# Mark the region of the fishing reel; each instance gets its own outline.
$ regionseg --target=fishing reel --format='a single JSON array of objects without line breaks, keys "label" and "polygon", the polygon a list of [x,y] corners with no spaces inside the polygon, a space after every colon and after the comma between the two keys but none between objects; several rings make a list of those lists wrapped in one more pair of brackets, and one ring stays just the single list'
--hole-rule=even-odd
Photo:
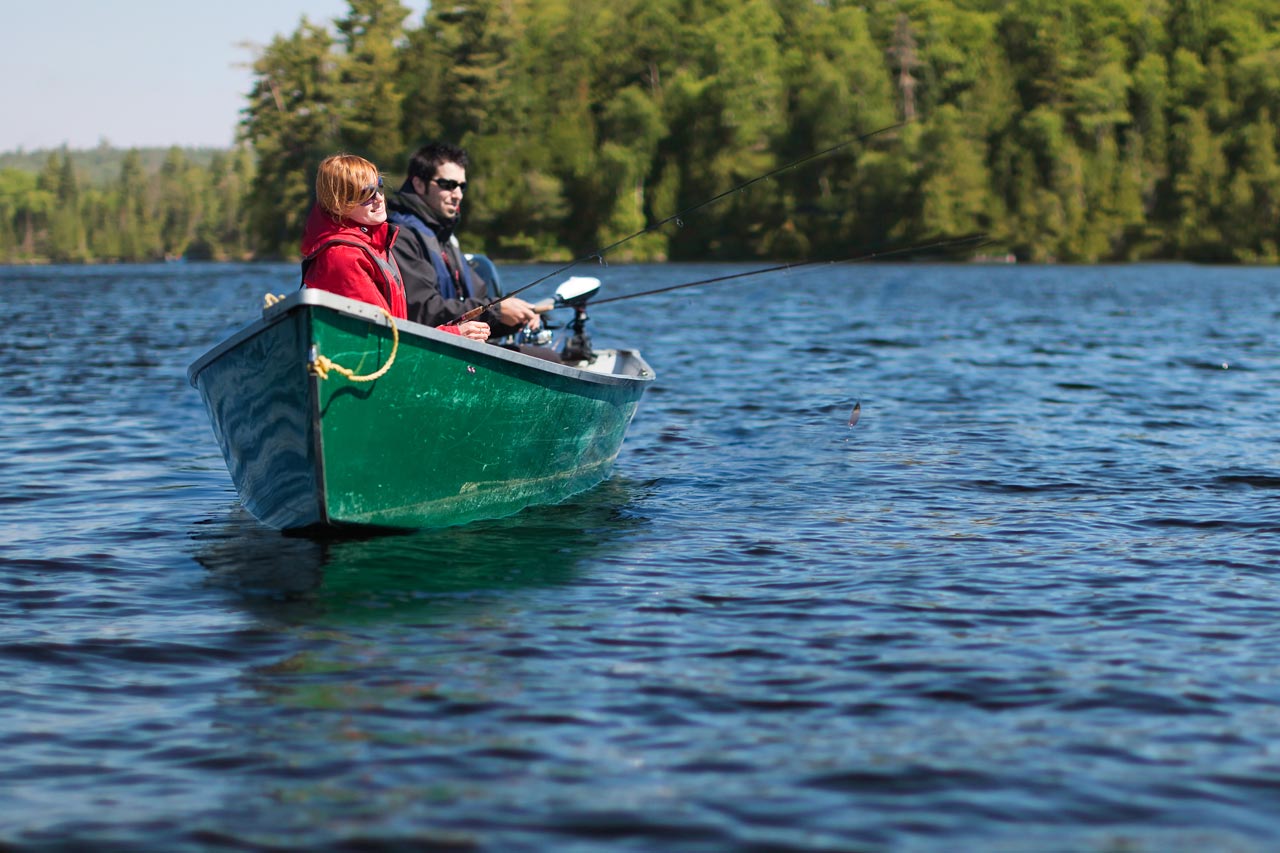
[{"label": "fishing reel", "polygon": [[514,335],[514,343],[518,346],[530,346],[547,347],[551,345],[553,336],[549,325],[545,321],[536,329],[532,329],[528,326],[523,327]]}]

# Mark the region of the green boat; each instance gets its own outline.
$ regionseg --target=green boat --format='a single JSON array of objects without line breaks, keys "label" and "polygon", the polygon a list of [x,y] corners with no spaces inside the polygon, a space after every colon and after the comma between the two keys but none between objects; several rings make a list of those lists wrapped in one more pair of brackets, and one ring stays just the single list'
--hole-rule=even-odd
[{"label": "green boat", "polygon": [[555,307],[576,308],[575,335],[562,364],[387,316],[380,308],[321,291],[303,289],[264,309],[262,317],[229,337],[190,365],[187,378],[202,396],[231,476],[245,508],[263,523],[281,529],[332,527],[436,528],[509,515],[531,505],[556,503],[596,485],[608,476],[642,396],[655,375],[637,351],[592,349],[581,334],[587,296],[577,299],[557,299]]}]

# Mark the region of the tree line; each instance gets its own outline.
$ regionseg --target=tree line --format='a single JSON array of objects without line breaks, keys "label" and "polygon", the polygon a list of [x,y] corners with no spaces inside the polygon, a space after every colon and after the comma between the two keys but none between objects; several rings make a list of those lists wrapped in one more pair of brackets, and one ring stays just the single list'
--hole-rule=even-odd
[{"label": "tree line", "polygon": [[240,260],[253,258],[256,246],[244,217],[254,172],[252,152],[246,147],[194,159],[177,147],[169,149],[157,169],[146,169],[143,152],[135,149],[114,157],[101,150],[94,152],[95,160],[119,160],[118,175],[98,180],[89,180],[73,154],[65,149],[49,152],[40,171],[11,167],[0,168],[0,263],[146,262],[182,258],[197,260]]},{"label": "tree line", "polygon": [[[347,151],[368,156],[397,186],[411,150],[430,138],[458,142],[471,152],[465,228],[468,247],[504,259],[562,259],[590,254],[692,206],[696,212],[617,246],[610,260],[836,258],[946,235],[983,232],[1023,260],[1080,262],[1151,259],[1262,262],[1280,261],[1280,174],[1276,120],[1280,113],[1280,5],[1271,0],[620,0],[464,0],[432,5],[415,25],[399,0],[349,0],[347,14],[327,26],[304,20],[260,51],[241,129],[245,150],[189,180],[205,189],[170,225],[166,254],[184,240],[209,255],[294,256],[310,200],[315,165],[330,152]],[[123,176],[113,201],[79,196],[72,207],[90,257],[103,213],[129,220]],[[0,185],[1,253],[27,239],[5,185]],[[62,258],[78,226],[45,222]],[[780,172],[701,208],[705,200],[777,168]],[[164,193],[150,188],[144,200],[153,229]],[[50,166],[38,182],[45,192],[63,192]],[[45,216],[70,200],[64,192]],[[835,148],[790,169],[789,163]]]}]

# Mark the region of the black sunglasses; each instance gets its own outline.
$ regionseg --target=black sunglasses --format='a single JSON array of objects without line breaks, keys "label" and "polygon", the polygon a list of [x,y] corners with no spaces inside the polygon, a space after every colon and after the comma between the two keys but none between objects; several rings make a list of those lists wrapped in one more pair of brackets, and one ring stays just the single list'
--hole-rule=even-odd
[{"label": "black sunglasses", "polygon": [[460,182],[455,180],[436,177],[431,180],[442,190],[448,192],[457,189],[465,192],[467,185],[465,181]]},{"label": "black sunglasses", "polygon": [[384,184],[383,177],[379,174],[376,184],[363,187],[361,191],[361,196],[364,200],[359,202],[359,206],[366,206],[372,203],[378,194],[382,193]]}]

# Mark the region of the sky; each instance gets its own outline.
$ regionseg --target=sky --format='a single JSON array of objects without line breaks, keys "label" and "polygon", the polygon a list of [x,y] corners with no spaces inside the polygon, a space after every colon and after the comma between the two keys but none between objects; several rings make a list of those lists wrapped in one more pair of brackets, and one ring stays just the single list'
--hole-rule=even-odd
[{"label": "sky", "polygon": [[[311,22],[329,25],[348,11],[346,0],[45,0],[6,3],[0,39],[0,152],[67,147],[74,149],[94,148],[104,139],[114,147],[229,146],[253,79],[249,67],[255,55],[246,43],[262,48],[275,36],[293,33],[304,14]],[[412,11],[407,21],[412,26],[420,22],[428,0],[401,0]]]}]

